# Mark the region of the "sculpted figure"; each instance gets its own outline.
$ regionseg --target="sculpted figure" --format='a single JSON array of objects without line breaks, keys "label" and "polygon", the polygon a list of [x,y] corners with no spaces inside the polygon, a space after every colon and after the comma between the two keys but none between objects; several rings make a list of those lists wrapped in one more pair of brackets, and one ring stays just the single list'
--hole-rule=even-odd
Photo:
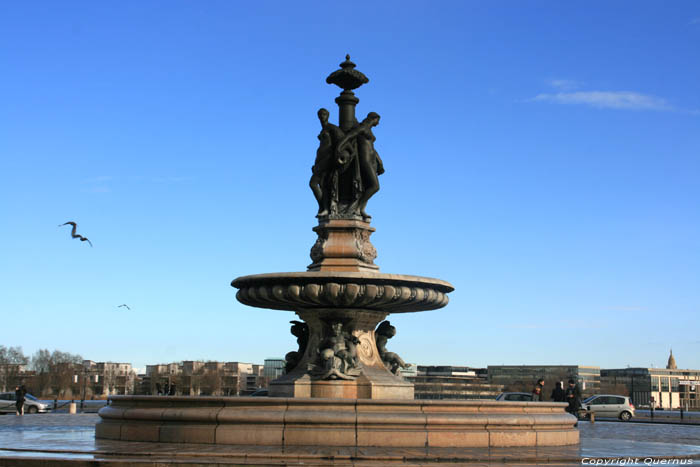
[{"label": "sculpted figure", "polygon": [[340,322],[333,322],[330,327],[330,334],[323,339],[319,348],[319,356],[321,363],[321,370],[314,373],[321,379],[351,379],[360,374],[356,346],[360,342],[355,336],[343,330],[343,324]]},{"label": "sculpted figure", "polygon": [[375,331],[375,338],[377,347],[380,357],[387,368],[394,374],[398,374],[399,368],[408,368],[411,366],[404,362],[398,354],[386,350],[386,344],[389,339],[395,336],[396,332],[396,328],[387,321],[382,321]]},{"label": "sculpted figure", "polygon": [[325,216],[329,214],[330,200],[333,189],[332,184],[332,173],[335,166],[334,155],[338,142],[343,138],[344,134],[342,130],[337,126],[329,122],[329,111],[322,107],[318,112],[318,116],[322,129],[318,137],[320,144],[317,150],[315,162],[312,168],[312,174],[309,184],[319,205],[317,217]]},{"label": "sculpted figure", "polygon": [[[365,220],[372,219],[365,211],[368,200],[379,190],[378,176],[384,173],[383,163],[374,147],[375,137],[372,132],[372,128],[378,125],[380,118],[379,114],[371,111],[362,122],[350,130],[340,141],[337,146],[336,153],[337,162],[342,172],[355,162],[361,184],[360,195],[351,210],[358,210]],[[350,145],[353,140],[356,144],[356,153]]]},{"label": "sculpted figure", "polygon": [[298,351],[288,352],[285,356],[285,372],[288,373],[292,371],[300,362],[306,350],[309,337],[309,331],[307,323],[294,320],[289,322],[293,325],[290,330],[293,335],[297,337]]}]

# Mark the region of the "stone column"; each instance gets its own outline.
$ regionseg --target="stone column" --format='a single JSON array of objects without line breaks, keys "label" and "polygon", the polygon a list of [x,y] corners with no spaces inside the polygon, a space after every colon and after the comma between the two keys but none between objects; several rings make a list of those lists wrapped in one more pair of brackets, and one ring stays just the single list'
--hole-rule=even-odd
[{"label": "stone column", "polygon": [[356,105],[359,103],[359,100],[351,90],[344,90],[335,100],[339,108],[339,127],[345,132],[347,132],[354,127],[356,123],[355,110]]}]

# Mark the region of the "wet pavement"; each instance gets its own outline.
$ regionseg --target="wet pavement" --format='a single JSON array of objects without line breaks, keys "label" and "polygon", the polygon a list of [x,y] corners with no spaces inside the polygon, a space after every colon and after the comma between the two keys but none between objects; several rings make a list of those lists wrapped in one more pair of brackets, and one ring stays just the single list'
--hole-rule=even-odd
[{"label": "wet pavement", "polygon": [[94,427],[99,418],[96,414],[39,414],[20,417],[12,415],[0,416],[0,466],[21,465],[109,465],[150,466],[175,464],[180,466],[213,465],[386,465],[394,464],[425,465],[446,461],[455,464],[484,465],[577,465],[595,463],[597,459],[608,459],[607,465],[659,465],[663,459],[674,465],[700,464],[700,425],[638,424],[618,422],[579,423],[581,446],[525,448],[481,448],[439,449],[327,448],[301,447],[285,448],[129,442],[94,439]]}]

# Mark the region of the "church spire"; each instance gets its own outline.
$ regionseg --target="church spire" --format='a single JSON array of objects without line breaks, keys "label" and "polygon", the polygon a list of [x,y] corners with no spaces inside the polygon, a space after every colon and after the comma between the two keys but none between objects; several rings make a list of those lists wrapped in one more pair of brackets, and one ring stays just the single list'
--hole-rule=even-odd
[{"label": "church spire", "polygon": [[667,364],[666,369],[677,369],[677,367],[676,362],[671,349]]}]

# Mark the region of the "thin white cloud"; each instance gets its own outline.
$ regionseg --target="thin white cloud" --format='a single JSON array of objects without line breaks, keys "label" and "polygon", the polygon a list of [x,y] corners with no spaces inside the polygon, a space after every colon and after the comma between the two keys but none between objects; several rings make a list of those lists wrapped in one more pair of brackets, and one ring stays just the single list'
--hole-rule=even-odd
[{"label": "thin white cloud", "polygon": [[106,186],[95,186],[87,189],[86,191],[92,193],[107,193],[111,192],[111,188],[110,188]]},{"label": "thin white cloud", "polygon": [[100,183],[108,181],[110,181],[115,177],[109,176],[104,175],[102,176],[98,176],[90,178],[83,180],[87,183]]},{"label": "thin white cloud", "polygon": [[569,91],[580,88],[584,84],[578,81],[565,79],[556,79],[548,81],[548,84],[552,87],[559,89],[563,91]]},{"label": "thin white cloud", "polygon": [[558,320],[553,322],[529,323],[517,323],[507,324],[501,327],[508,329],[522,329],[527,330],[542,329],[546,329],[550,330],[555,329],[599,329],[609,327],[603,323],[592,323],[585,320]]},{"label": "thin white cloud", "polygon": [[634,313],[649,311],[645,309],[645,308],[637,306],[612,306],[608,307],[604,307],[604,311],[615,312],[636,312]]},{"label": "thin white cloud", "polygon": [[163,177],[156,177],[152,178],[152,181],[156,183],[179,183],[189,181],[193,178],[185,176],[184,176],[167,176]]},{"label": "thin white cloud", "polygon": [[597,108],[624,109],[629,110],[646,110],[667,111],[676,110],[666,100],[655,96],[642,94],[628,91],[578,91],[574,92],[544,93],[537,95],[529,101],[551,102],[553,103],[575,105],[585,105]]},{"label": "thin white cloud", "polygon": [[697,17],[690,20],[689,24],[693,25],[696,24],[700,24],[700,17]]}]

